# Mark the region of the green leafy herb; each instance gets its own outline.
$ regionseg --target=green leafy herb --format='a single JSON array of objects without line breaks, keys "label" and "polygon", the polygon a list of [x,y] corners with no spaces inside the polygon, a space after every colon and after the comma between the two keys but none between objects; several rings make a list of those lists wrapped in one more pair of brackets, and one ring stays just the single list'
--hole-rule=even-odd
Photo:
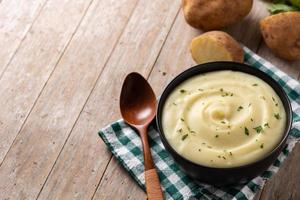
[{"label": "green leafy herb", "polygon": [[258,84],[256,83],[251,86],[258,86]]},{"label": "green leafy herb", "polygon": [[188,134],[184,134],[186,135],[183,135],[181,139],[182,141],[186,139],[188,136]]},{"label": "green leafy herb", "polygon": [[264,126],[265,127],[271,128],[270,127],[268,123],[265,123]]},{"label": "green leafy herb", "polygon": [[199,152],[201,152],[201,149],[198,149]]},{"label": "green leafy herb", "polygon": [[226,157],[224,156],[221,157],[225,160],[226,160]]},{"label": "green leafy herb", "polygon": [[193,133],[197,133],[195,131],[192,130],[189,132]]},{"label": "green leafy herb", "polygon": [[264,144],[263,142],[260,146],[260,148],[264,148]]},{"label": "green leafy herb", "polygon": [[284,2],[282,3],[271,4],[268,6],[268,10],[271,14],[275,14],[283,12],[295,11],[300,10],[295,6],[291,5],[283,4]]},{"label": "green leafy herb", "polygon": [[272,98],[273,102],[275,102],[275,98],[273,96]]},{"label": "green leafy herb", "polygon": [[211,146],[207,146],[207,148],[212,149],[212,147]]},{"label": "green leafy herb", "polygon": [[249,107],[253,104],[249,103],[248,106]]},{"label": "green leafy herb", "polygon": [[162,75],[164,76],[168,73],[165,72],[163,72]]},{"label": "green leafy herb", "polygon": [[219,136],[220,135],[215,135],[215,138],[218,138]]},{"label": "green leafy herb", "polygon": [[241,107],[240,105],[237,109],[237,111],[239,111],[243,109],[242,105]]},{"label": "green leafy herb", "polygon": [[224,91],[222,87],[220,90],[222,93]]},{"label": "green leafy herb", "polygon": [[179,128],[181,129],[177,130],[180,134],[182,132],[182,128]]},{"label": "green leafy herb", "polygon": [[227,123],[225,121],[221,121],[222,125],[223,124]]},{"label": "green leafy herb", "polygon": [[233,96],[235,94],[231,93],[230,96]]},{"label": "green leafy herb", "polygon": [[173,102],[173,106],[174,104],[176,107],[177,104]]},{"label": "green leafy herb", "polygon": [[274,112],[274,117],[279,120],[280,119],[282,118],[280,116],[279,113],[275,114]]},{"label": "green leafy herb", "polygon": [[232,152],[230,152],[228,153],[232,156],[233,155]]},{"label": "green leafy herb", "polygon": [[258,126],[254,128],[253,128],[257,133],[261,133],[263,130],[262,126]]},{"label": "green leafy herb", "polygon": [[249,119],[253,122],[254,121],[253,118]]},{"label": "green leafy herb", "polygon": [[246,135],[248,136],[249,135],[249,131],[247,127],[246,126],[244,130]]},{"label": "green leafy herb", "polygon": [[183,122],[186,121],[182,118],[179,119]]},{"label": "green leafy herb", "polygon": [[185,93],[187,91],[183,89],[182,90],[181,88],[180,93]]},{"label": "green leafy herb", "polygon": [[276,103],[275,106],[278,107],[278,103]]},{"label": "green leafy herb", "polygon": [[199,91],[203,91],[203,89],[198,89]]}]

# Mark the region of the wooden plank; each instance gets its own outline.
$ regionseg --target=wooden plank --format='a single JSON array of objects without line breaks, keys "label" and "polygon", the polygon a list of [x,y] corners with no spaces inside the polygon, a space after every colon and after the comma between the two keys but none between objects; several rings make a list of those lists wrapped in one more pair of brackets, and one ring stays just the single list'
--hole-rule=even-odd
[{"label": "wooden plank", "polygon": [[[8,154],[0,170],[1,180],[0,184],[1,194],[9,194],[13,197],[19,197],[23,194],[29,198],[34,198],[43,184],[69,133],[97,77],[100,72],[95,69],[99,61],[97,54],[91,58],[91,51],[83,53],[79,56],[75,51],[65,53],[40,97]],[[80,126],[74,128],[78,134],[82,134],[89,143],[81,142],[85,140],[76,135],[70,138],[71,143],[66,144],[74,154],[65,154],[73,163],[66,164],[67,160],[61,160],[64,172],[68,172],[69,168],[64,168],[71,165],[73,170],[69,178],[62,174],[54,182],[60,182],[62,175],[66,181],[65,187],[61,186],[64,190],[58,195],[65,195],[69,192],[69,198],[80,198],[77,192],[83,188],[82,180],[88,179],[93,169],[97,174],[95,179],[88,183],[93,185],[98,183],[104,163],[98,160],[100,156],[107,162],[110,156],[108,152],[103,152],[104,147],[96,133],[98,122],[101,126],[111,120],[107,114],[111,109],[108,105],[121,91],[106,94],[102,91],[112,91],[116,82],[120,85],[127,72],[135,69],[150,70],[162,45],[163,41],[178,10],[178,4],[174,4],[171,0],[162,2],[157,0],[153,2],[139,1],[139,4],[110,60],[101,80],[98,84],[95,94],[87,109],[83,111],[85,118],[80,120]],[[74,140],[77,144],[76,149],[83,147],[81,152],[74,150]],[[41,198],[48,198],[47,193],[41,193]],[[85,49],[81,46],[74,44],[75,49]],[[99,146],[96,151],[90,146],[96,146],[98,142]],[[91,50],[98,53],[98,49],[93,46]],[[23,185],[24,182],[30,182],[32,185]],[[94,64],[85,66],[84,62]],[[95,38],[90,42],[95,45]],[[72,161],[73,155],[78,159]],[[78,56],[78,62],[73,61]],[[119,112],[113,112],[116,117]],[[86,196],[93,195],[93,192]],[[90,118],[85,117],[90,114]],[[83,165],[87,167],[81,169]],[[69,47],[73,48],[71,43]],[[17,186],[13,187],[15,182]],[[173,4],[169,10],[171,3]]]},{"label": "wooden plank", "polygon": [[115,158],[112,158],[112,160],[109,165],[109,169],[107,173],[105,173],[100,184],[99,189],[100,187],[102,192],[97,192],[93,199],[109,200],[116,199],[136,200],[140,200],[147,199],[145,194],[143,190],[139,187],[137,183],[132,181],[132,178],[128,173],[118,162]]},{"label": "wooden plank", "polygon": [[299,165],[300,163],[300,145],[298,144],[297,144],[293,151],[286,160],[281,167],[278,173],[269,180],[264,188],[260,199],[263,200],[277,199],[280,200],[280,199],[287,200],[296,200],[300,199],[300,189],[299,191],[300,175]]},{"label": "wooden plank", "polygon": [[252,51],[257,52],[258,49],[261,41],[261,35],[259,27],[259,23],[262,18],[269,15],[267,10],[266,7],[266,2],[261,0],[256,0],[258,1],[253,1],[253,7],[251,11],[245,19],[238,23],[226,29],[226,31],[230,33],[234,38],[245,45],[252,50]]},{"label": "wooden plank", "polygon": [[76,29],[81,19],[89,5],[90,1],[52,0],[47,3],[39,17],[22,43],[18,51],[0,80],[0,106],[1,110],[0,115],[0,164],[1,164],[12,143],[40,93],[56,65],[59,59]]},{"label": "wooden plank", "polygon": [[[31,131],[37,132],[33,137],[38,138],[38,128],[44,126],[48,127],[47,134],[49,138],[43,139],[43,143],[50,143],[47,147],[45,145],[35,146],[40,152],[29,159],[37,160],[41,160],[45,157],[49,157],[37,170],[48,168],[40,182],[45,181],[45,176],[52,170],[39,196],[39,199],[91,199],[110,157],[110,153],[106,152],[106,147],[101,143],[96,133],[98,120],[88,111],[83,111],[81,119],[73,130],[73,135],[66,144],[66,147],[60,155],[59,159],[56,161],[59,151],[63,148],[64,142],[67,138],[91,91],[96,81],[129,19],[135,7],[137,0],[102,0],[90,9],[81,26],[74,37],[69,47],[50,80],[43,93],[36,105],[37,108],[43,108],[43,110],[34,110],[28,120],[28,124],[35,124]],[[64,122],[52,124],[47,121],[58,116],[49,116],[42,122],[35,122],[39,116],[42,116],[44,111],[48,113],[53,113],[64,112]],[[53,148],[52,152],[43,151],[42,148],[49,148]],[[92,111],[103,114],[100,108]],[[59,82],[60,88],[55,90],[55,85]],[[55,160],[56,163],[55,168],[51,169]],[[62,93],[69,91],[67,97]],[[55,148],[50,142],[55,141]],[[21,149],[27,149],[30,147],[25,147]],[[35,142],[35,138],[31,142]],[[60,177],[64,177],[63,181]]]},{"label": "wooden plank", "polygon": [[[158,96],[162,91],[167,83],[179,73],[184,70],[195,64],[191,58],[188,47],[192,38],[202,32],[194,29],[187,25],[181,12],[180,12],[162,50],[150,76],[149,81]],[[110,167],[115,165],[117,161],[113,160],[108,166],[104,176],[112,174],[109,179],[102,179],[100,186],[96,194],[95,199],[104,199],[109,198],[109,195],[114,192],[116,187],[121,190],[120,194],[123,194],[132,187],[132,184],[124,186],[117,184],[122,181],[126,181],[132,177],[112,173],[113,169]],[[249,24],[249,32],[243,32],[242,37],[240,35],[241,26],[244,26],[246,22],[239,23],[235,27],[231,27],[226,30],[234,36],[239,36],[241,42],[252,45],[253,50],[258,48],[260,37],[258,29],[256,26],[259,19],[257,9],[260,9],[261,3],[260,1],[254,5],[255,9],[251,13],[248,18],[254,19],[257,21]],[[138,193],[137,197],[134,193],[131,193],[130,198],[135,199],[142,199]],[[252,44],[254,40],[256,43]]]},{"label": "wooden plank", "polygon": [[45,4],[46,0],[37,0],[33,1],[23,0],[8,0],[4,1],[0,1],[0,43],[2,48],[0,50],[0,77],[8,64],[12,58],[20,44],[26,35],[32,24],[39,14]]},{"label": "wooden plank", "polygon": [[[44,86],[48,78],[51,74],[61,56],[91,3],[91,1],[80,0],[76,1],[68,0],[54,0],[48,2],[43,11],[35,23],[0,81],[0,93],[1,97],[0,102],[1,111],[0,116],[1,154],[1,161],[18,132]],[[0,199],[4,199],[9,196],[13,199],[32,199],[38,193],[42,183],[38,181],[44,176],[38,173],[31,173],[35,170],[39,169],[39,160],[33,160],[37,145],[45,145],[40,138],[45,138],[50,137],[46,134],[48,126],[43,126],[38,129],[32,130],[33,124],[24,127],[23,132],[27,133],[18,138],[12,147],[11,152],[7,156],[6,162],[3,162],[0,169]],[[35,118],[37,122],[46,120],[54,126],[63,120],[64,112],[50,113],[45,113]],[[48,119],[46,114],[56,116],[56,118]],[[54,148],[46,148],[45,151],[52,152]],[[66,96],[71,91],[62,91]],[[30,143],[33,138],[35,143]],[[22,148],[27,145],[28,149]],[[32,138],[36,133],[37,137]],[[45,103],[48,99],[44,99]],[[33,187],[38,185],[40,187]]]},{"label": "wooden plank", "polygon": [[[174,3],[172,0],[162,1],[157,0],[151,1],[144,0],[139,2],[137,7],[134,12],[111,57],[85,107],[72,132],[69,139],[66,144],[41,194],[41,199],[48,198],[50,193],[57,192],[59,197],[65,195],[68,197],[74,197],[77,193],[83,194],[86,187],[85,183],[93,185],[97,185],[101,178],[101,174],[104,170],[104,161],[108,162],[111,154],[104,150],[107,147],[102,143],[97,135],[97,130],[112,121],[120,117],[118,107],[118,98],[123,80],[127,73],[134,71],[138,71],[144,75],[148,73],[153,65],[174,19],[179,7],[180,2]],[[67,181],[57,187],[55,186],[63,175]],[[126,185],[130,189],[136,183],[129,181]],[[104,193],[109,198],[112,192],[105,190]],[[106,184],[102,184],[101,188],[96,195],[96,198]],[[90,170],[94,170],[97,175],[92,175]],[[71,170],[64,166],[72,166]],[[92,194],[86,194],[87,197]],[[91,176],[90,180],[87,179]]]}]

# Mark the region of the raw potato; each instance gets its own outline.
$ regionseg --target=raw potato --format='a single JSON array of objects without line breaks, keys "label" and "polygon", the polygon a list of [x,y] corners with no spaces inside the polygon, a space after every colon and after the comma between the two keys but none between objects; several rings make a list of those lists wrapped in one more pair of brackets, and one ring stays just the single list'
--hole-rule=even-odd
[{"label": "raw potato", "polygon": [[260,26],[263,37],[268,47],[277,55],[282,58],[293,61],[296,60],[300,60],[300,12],[284,12],[286,13],[281,13],[267,17],[260,22]]},{"label": "raw potato", "polygon": [[196,63],[200,64],[203,63],[217,61],[228,61],[243,62],[244,58],[244,54],[242,49],[238,42],[231,37],[231,36],[224,32],[220,31],[210,31],[212,32],[207,32],[193,39],[191,43],[190,48],[192,56]]},{"label": "raw potato", "polygon": [[182,0],[182,5],[185,18],[188,24],[189,24],[195,28],[201,29],[206,31],[211,30],[220,29],[236,23],[242,20],[250,11],[252,7],[253,0]]}]

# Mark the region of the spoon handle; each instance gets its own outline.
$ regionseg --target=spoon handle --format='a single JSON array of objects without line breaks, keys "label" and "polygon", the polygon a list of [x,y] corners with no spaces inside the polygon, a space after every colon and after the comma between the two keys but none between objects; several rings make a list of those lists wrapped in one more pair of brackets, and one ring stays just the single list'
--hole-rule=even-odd
[{"label": "spoon handle", "polygon": [[145,171],[145,174],[146,188],[148,200],[163,200],[163,196],[162,193],[158,176],[155,168]]},{"label": "spoon handle", "polygon": [[148,200],[163,200],[163,194],[160,186],[160,182],[154,165],[148,141],[147,128],[148,127],[144,127],[139,129],[140,134],[142,142],[144,156],[145,172],[145,176],[146,188]]}]

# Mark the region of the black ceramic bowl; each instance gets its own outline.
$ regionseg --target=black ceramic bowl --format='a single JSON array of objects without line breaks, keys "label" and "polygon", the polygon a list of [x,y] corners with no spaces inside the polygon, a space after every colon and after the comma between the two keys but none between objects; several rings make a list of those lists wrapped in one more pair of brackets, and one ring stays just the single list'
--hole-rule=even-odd
[{"label": "black ceramic bowl", "polygon": [[[171,81],[165,89],[160,98],[157,111],[156,121],[162,142],[166,149],[171,155],[182,170],[188,175],[197,181],[211,184],[219,186],[233,184],[243,183],[255,177],[267,169],[276,159],[282,150],[286,142],[292,123],[292,113],[290,101],[281,86],[274,80],[266,74],[257,69],[245,64],[230,62],[213,62],[195,66],[181,73]],[[220,168],[208,167],[197,164],[179,155],[171,146],[166,139],[162,126],[162,113],[165,102],[170,93],[181,83],[191,77],[200,74],[219,70],[228,70],[239,71],[253,75],[263,80],[273,88],[280,98],[284,106],[287,118],[286,125],[282,139],[275,148],[261,159],[249,164],[243,166],[228,168]]]}]

